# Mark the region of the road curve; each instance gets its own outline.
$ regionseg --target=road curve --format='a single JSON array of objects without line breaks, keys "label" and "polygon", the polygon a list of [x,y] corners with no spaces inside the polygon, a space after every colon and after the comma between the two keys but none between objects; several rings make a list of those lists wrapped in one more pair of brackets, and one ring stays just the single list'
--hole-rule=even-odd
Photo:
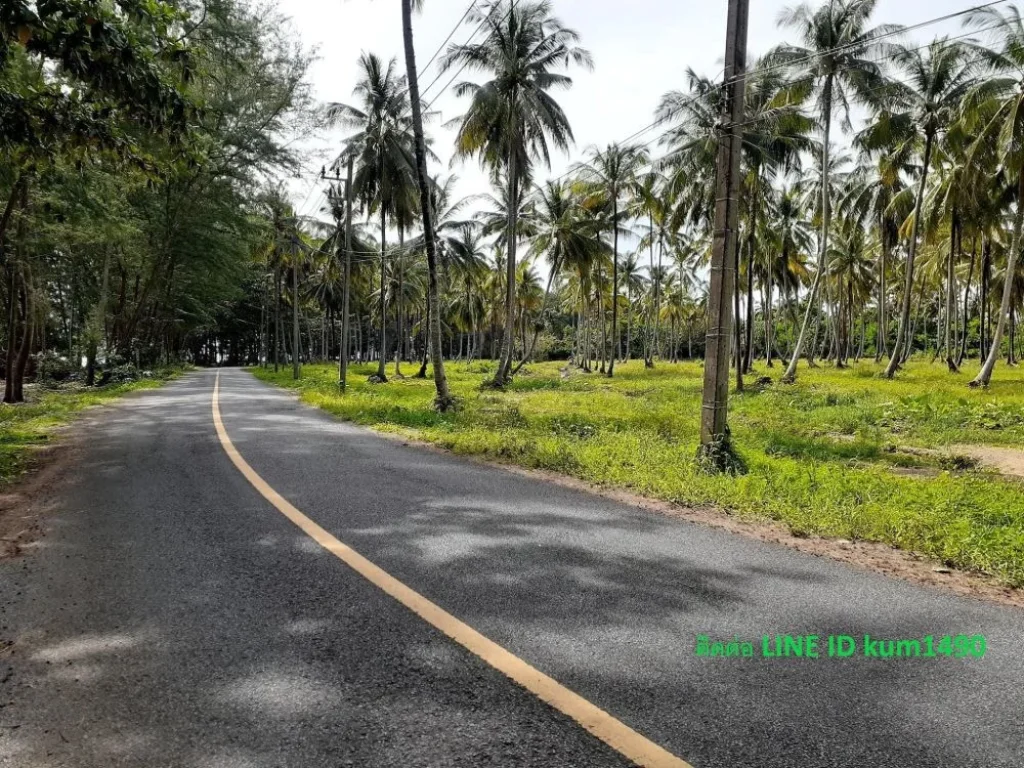
[{"label": "road curve", "polygon": [[[1024,613],[923,588],[729,533],[659,516],[530,478],[399,443],[335,421],[239,370],[223,370],[219,401],[225,432],[251,470],[311,521],[442,610],[622,723],[697,768],[748,766],[1024,766]],[[350,766],[626,766],[630,760],[515,683],[366,580],[282,515],[233,464],[216,433],[210,408],[216,371],[202,371],[99,412],[86,422],[87,445],[56,494],[57,506],[38,552],[0,565],[0,640],[13,640],[13,651],[0,656],[0,766],[299,768]],[[694,656],[694,639],[699,632],[718,638],[797,634],[910,637],[964,633],[986,635],[989,649],[984,659],[707,659]]]}]

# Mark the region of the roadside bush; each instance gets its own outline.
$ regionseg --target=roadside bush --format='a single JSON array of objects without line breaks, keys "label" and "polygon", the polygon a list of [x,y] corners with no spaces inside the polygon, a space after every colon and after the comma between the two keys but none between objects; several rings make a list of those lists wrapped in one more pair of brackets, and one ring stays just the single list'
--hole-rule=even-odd
[{"label": "roadside bush", "polygon": [[117,366],[104,370],[98,381],[99,386],[105,386],[109,384],[122,384],[134,382],[152,376],[151,372],[141,371],[134,365],[129,363]]},{"label": "roadside bush", "polygon": [[42,383],[61,383],[71,380],[80,372],[73,362],[62,356],[51,351],[37,355],[36,366],[36,380]]}]

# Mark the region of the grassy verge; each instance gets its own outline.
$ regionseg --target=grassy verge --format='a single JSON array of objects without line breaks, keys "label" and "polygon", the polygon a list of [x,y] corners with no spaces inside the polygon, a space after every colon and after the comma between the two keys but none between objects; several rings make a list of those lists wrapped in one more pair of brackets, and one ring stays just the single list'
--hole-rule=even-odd
[{"label": "grassy verge", "polygon": [[450,366],[451,385],[462,404],[457,414],[441,415],[431,410],[432,381],[405,379],[382,385],[366,384],[371,367],[355,367],[347,396],[339,395],[333,366],[308,366],[299,382],[292,381],[290,372],[254,371],[260,379],[300,390],[305,401],[353,422],[430,441],[455,452],[556,471],[600,484],[632,489],[644,495],[690,505],[715,505],[746,518],[766,518],[785,523],[794,533],[883,542],[933,557],[949,565],[991,573],[1010,586],[1024,586],[1024,487],[972,468],[970,460],[932,450],[963,443],[1024,447],[1024,372],[1000,368],[989,391],[968,390],[972,370],[953,377],[941,367],[915,361],[894,383],[877,378],[878,367],[865,362],[848,370],[803,369],[798,383],[751,389],[733,399],[731,423],[735,442],[750,470],[739,478],[707,476],[696,465],[702,369],[698,363],[662,364],[650,372],[639,363],[617,366],[614,381],[595,374],[562,375],[557,364],[534,365],[505,394],[480,390],[490,365]]},{"label": "grassy verge", "polygon": [[47,388],[31,384],[26,386],[26,402],[14,406],[0,404],[0,487],[8,485],[31,468],[33,457],[39,449],[48,445],[57,429],[71,422],[78,412],[88,407],[104,403],[136,390],[155,388],[180,374],[182,370],[178,368],[167,368],[155,372],[153,376],[133,382],[90,388],[79,385],[65,385],[58,388]]}]

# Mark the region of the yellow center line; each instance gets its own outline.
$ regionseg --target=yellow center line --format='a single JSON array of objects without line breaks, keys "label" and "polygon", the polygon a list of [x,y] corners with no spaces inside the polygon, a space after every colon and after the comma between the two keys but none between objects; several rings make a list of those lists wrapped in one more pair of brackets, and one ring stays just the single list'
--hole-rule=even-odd
[{"label": "yellow center line", "polygon": [[322,547],[333,554],[366,579],[440,631],[552,707],[573,719],[589,732],[637,765],[647,768],[693,768],[689,764],[643,736],[609,714],[489,639],[398,580],[342,542],[301,512],[270,486],[242,457],[228,436],[219,409],[220,375],[218,371],[212,398],[213,421],[221,444],[235,466],[256,490],[279,511]]}]

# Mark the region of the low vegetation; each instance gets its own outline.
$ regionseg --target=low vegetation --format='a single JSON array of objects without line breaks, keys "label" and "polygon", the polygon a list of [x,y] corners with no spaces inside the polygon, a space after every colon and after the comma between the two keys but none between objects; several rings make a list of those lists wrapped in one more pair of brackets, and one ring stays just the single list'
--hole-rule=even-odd
[{"label": "low vegetation", "polygon": [[708,475],[698,470],[696,458],[702,370],[699,363],[661,364],[649,371],[638,361],[618,366],[615,380],[550,363],[529,366],[503,394],[480,388],[495,364],[451,365],[451,386],[461,405],[456,413],[439,414],[432,408],[433,386],[429,379],[394,379],[388,386],[365,383],[375,366],[355,367],[347,395],[340,395],[334,366],[306,366],[302,380],[291,379],[291,371],[254,370],[261,379],[300,390],[303,400],[353,422],[435,443],[455,452],[560,472],[602,485],[632,489],[641,494],[687,505],[713,505],[745,518],[778,520],[795,533],[881,542],[931,556],[947,565],[986,572],[1013,586],[1024,586],[1024,495],[1018,483],[984,471],[956,445],[1024,446],[1024,372],[1000,369],[987,392],[965,388],[970,370],[955,378],[942,366],[913,361],[896,383],[877,378],[882,367],[863,362],[849,370],[811,369],[794,385],[764,384],[733,399],[732,431],[750,473],[739,477]]},{"label": "low vegetation", "polygon": [[26,402],[17,406],[0,407],[0,487],[8,485],[30,468],[38,451],[51,443],[58,429],[69,423],[83,409],[108,402],[132,391],[157,387],[180,373],[182,368],[165,368],[154,371],[136,372],[130,365],[112,369],[107,377],[111,383],[104,386],[88,387],[75,380],[25,386]]}]

